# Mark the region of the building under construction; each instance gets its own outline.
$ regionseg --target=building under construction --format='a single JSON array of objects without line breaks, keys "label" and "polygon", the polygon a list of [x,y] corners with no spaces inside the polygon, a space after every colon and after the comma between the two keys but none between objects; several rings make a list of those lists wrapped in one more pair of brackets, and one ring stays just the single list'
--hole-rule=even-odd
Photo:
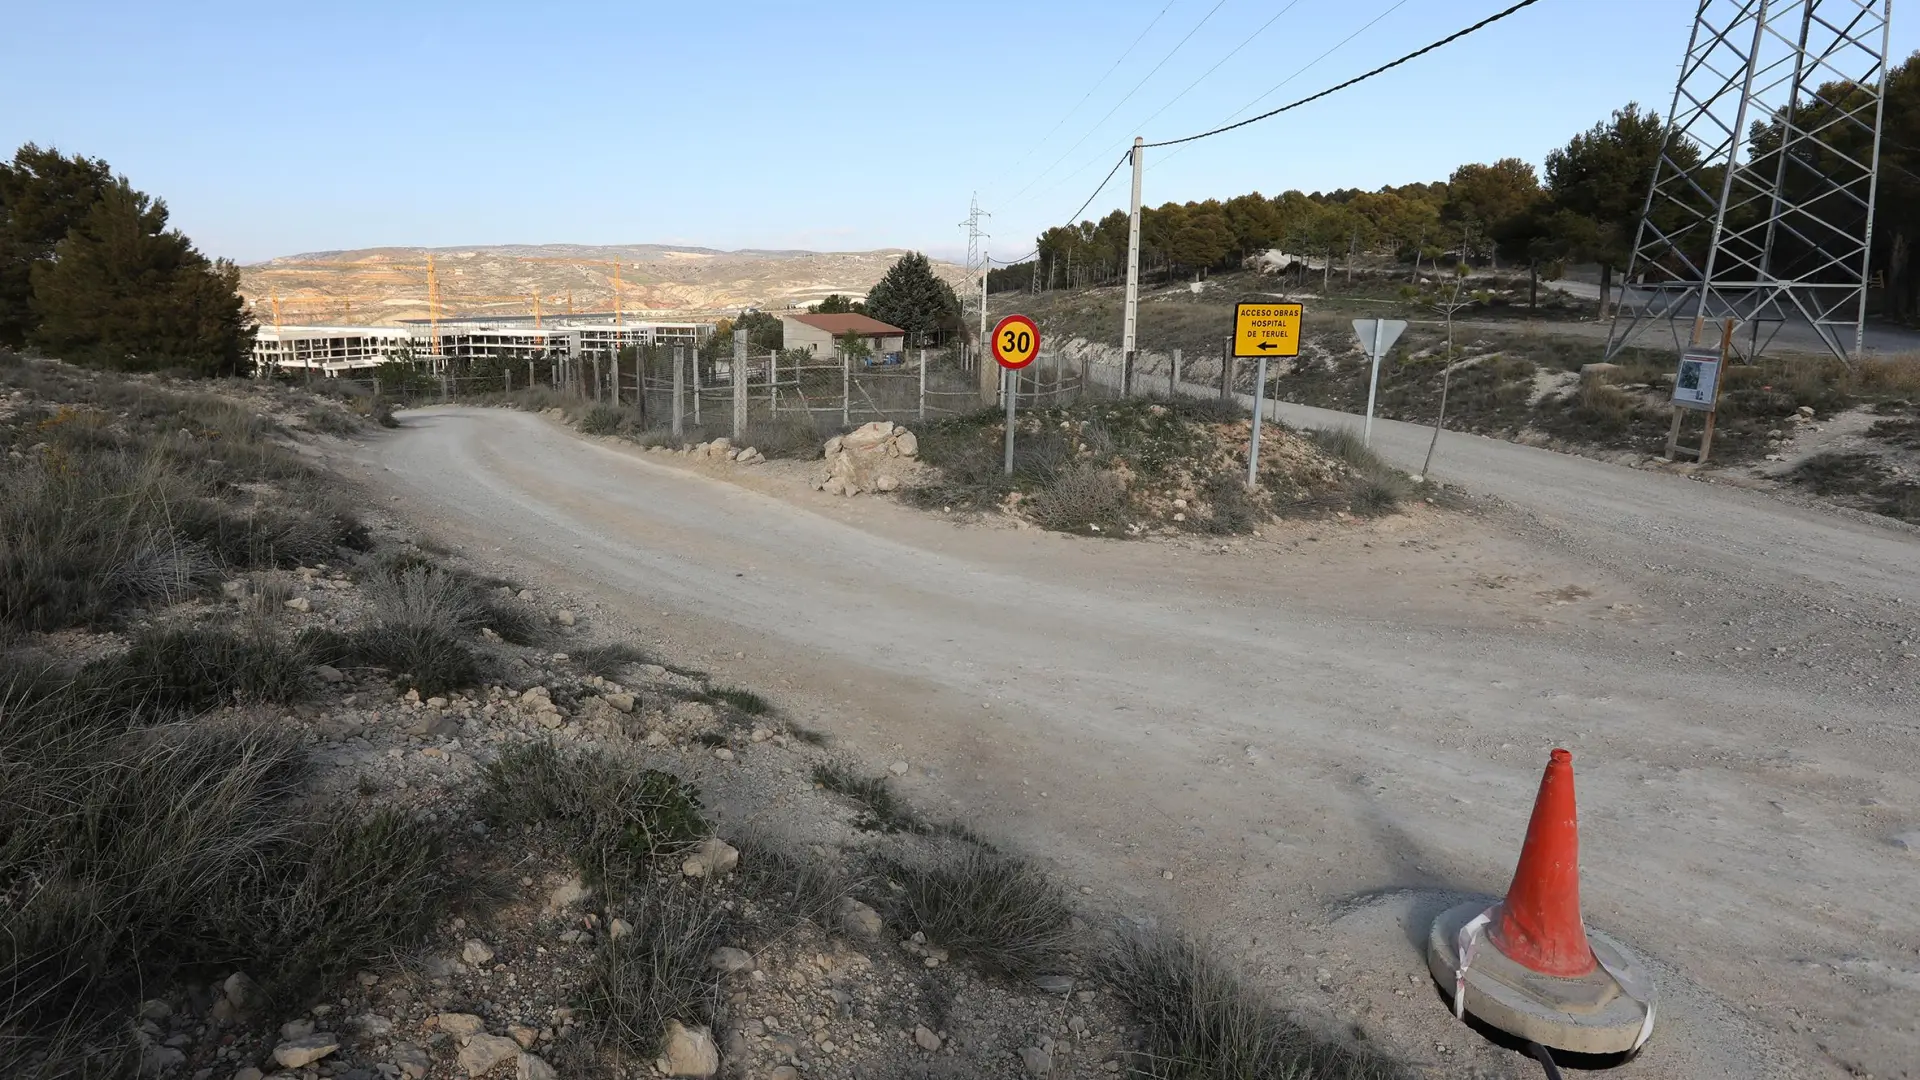
[{"label": "building under construction", "polygon": [[257,331],[253,354],[256,373],[264,376],[282,372],[319,373],[329,377],[365,371],[393,359],[413,359],[435,373],[481,360],[514,361],[610,359],[626,346],[682,345],[697,346],[716,331],[713,323],[628,321],[615,312],[559,316],[478,316],[409,321],[397,326],[262,326]]}]

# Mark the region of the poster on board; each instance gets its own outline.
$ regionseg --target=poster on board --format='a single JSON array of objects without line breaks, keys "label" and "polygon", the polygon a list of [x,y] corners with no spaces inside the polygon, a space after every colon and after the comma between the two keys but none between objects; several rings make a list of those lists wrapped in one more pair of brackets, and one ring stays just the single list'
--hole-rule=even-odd
[{"label": "poster on board", "polygon": [[1716,351],[1691,349],[1682,353],[1675,380],[1672,400],[1675,405],[1696,410],[1713,410],[1716,404],[1721,355]]}]

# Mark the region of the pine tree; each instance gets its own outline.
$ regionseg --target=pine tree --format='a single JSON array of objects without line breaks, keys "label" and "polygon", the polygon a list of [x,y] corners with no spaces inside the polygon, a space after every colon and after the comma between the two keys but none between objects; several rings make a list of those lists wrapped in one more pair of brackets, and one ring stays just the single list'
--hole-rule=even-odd
[{"label": "pine tree", "polygon": [[253,335],[251,321],[237,292],[239,270],[227,261],[209,262],[179,230],[168,229],[165,203],[134,190],[124,179],[108,185],[86,215],[55,248],[52,260],[35,265],[31,275],[33,309],[39,323],[28,337],[32,343],[62,358],[132,370],[182,367],[202,375],[232,375],[246,371]]},{"label": "pine tree", "polygon": [[923,253],[911,252],[901,258],[869,292],[865,306],[866,313],[874,318],[905,330],[911,342],[922,344],[960,325],[961,305],[952,287],[933,273],[929,259]]},{"label": "pine tree", "polygon": [[104,160],[62,156],[57,149],[42,149],[30,143],[19,148],[11,162],[0,162],[0,346],[21,347],[38,321],[31,304],[33,267],[50,259],[57,244],[82,220],[112,180],[111,170]]}]

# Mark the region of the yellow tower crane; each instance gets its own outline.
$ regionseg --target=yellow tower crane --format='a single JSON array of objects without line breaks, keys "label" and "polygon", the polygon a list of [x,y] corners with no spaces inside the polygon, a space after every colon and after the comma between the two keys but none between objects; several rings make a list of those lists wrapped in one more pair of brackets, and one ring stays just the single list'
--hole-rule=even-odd
[{"label": "yellow tower crane", "polygon": [[[616,319],[616,327],[623,326],[622,291],[624,287],[621,277],[622,263],[616,260],[581,259],[548,257],[519,257],[518,261],[527,262],[554,263],[581,266],[606,266],[612,268],[610,276]],[[570,289],[567,301],[568,313],[572,314],[572,298]]]}]

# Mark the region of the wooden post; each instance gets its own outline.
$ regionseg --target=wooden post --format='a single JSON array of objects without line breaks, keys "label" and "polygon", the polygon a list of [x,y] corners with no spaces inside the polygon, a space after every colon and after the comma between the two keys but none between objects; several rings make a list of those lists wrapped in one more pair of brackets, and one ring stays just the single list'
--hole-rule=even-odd
[{"label": "wooden post", "polygon": [[1219,392],[1219,399],[1223,402],[1231,401],[1231,397],[1235,362],[1230,353],[1230,342],[1223,342],[1221,349],[1221,368]]},{"label": "wooden post", "polygon": [[1176,347],[1171,353],[1169,384],[1169,399],[1177,399],[1179,392],[1179,385],[1182,351]]},{"label": "wooden post", "polygon": [[[1679,441],[1685,413],[1691,410],[1675,403],[1664,458],[1671,463],[1679,453],[1693,457],[1698,464],[1704,464],[1709,460],[1717,416],[1718,400],[1725,382],[1735,320],[1729,316],[1723,322],[1719,356],[1713,390],[1713,399],[1706,410],[1700,445],[1697,449],[1680,446]],[[1703,326],[1703,318],[1697,316],[1693,340],[1696,345]]]}]

